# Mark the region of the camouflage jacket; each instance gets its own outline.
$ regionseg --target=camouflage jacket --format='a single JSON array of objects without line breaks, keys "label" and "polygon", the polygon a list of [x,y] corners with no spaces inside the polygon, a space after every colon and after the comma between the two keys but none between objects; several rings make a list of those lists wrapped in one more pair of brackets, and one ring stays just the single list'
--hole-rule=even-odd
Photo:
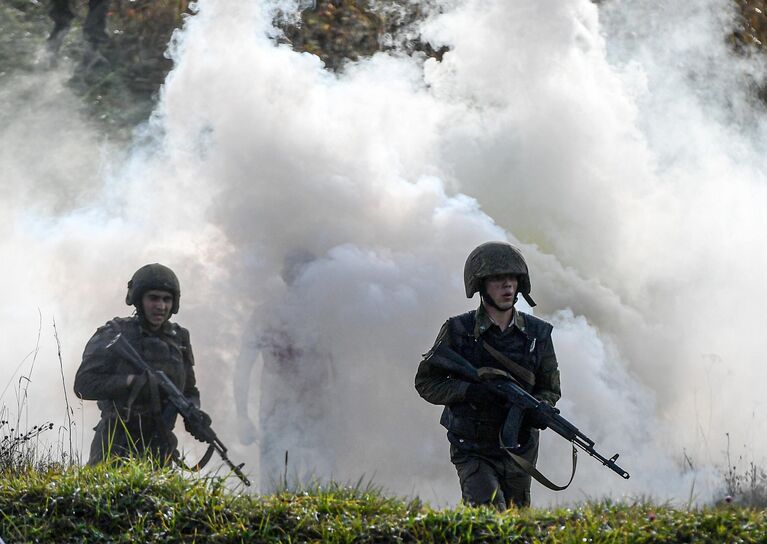
[{"label": "camouflage jacket", "polygon": [[[109,352],[106,347],[119,331],[125,337],[151,366],[164,372],[190,400],[199,406],[199,392],[197,388],[194,370],[194,360],[188,330],[175,323],[167,322],[156,332],[149,330],[139,317],[116,318],[98,329],[86,345],[82,362],[75,377],[74,390],[77,395],[86,400],[96,400],[104,418],[112,417],[118,414],[126,418],[126,406],[130,393],[127,383],[129,374],[141,374],[131,363]],[[131,408],[131,413],[140,414],[148,413],[150,408],[148,395],[140,395]],[[161,396],[163,411],[166,404]]]}]

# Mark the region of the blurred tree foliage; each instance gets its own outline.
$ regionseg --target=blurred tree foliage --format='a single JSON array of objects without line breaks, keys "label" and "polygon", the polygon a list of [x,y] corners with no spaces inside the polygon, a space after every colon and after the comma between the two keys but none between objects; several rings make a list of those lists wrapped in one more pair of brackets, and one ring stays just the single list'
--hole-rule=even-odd
[{"label": "blurred tree foliage", "polygon": [[[284,34],[282,41],[289,43],[296,50],[317,55],[331,71],[341,71],[346,63],[370,56],[379,51],[397,50],[407,54],[433,57],[440,60],[448,48],[434,46],[420,39],[417,26],[426,17],[440,8],[438,0],[303,0],[307,5],[298,18],[288,22],[274,21]],[[132,92],[141,95],[151,94],[160,86],[172,62],[163,56],[170,35],[181,23],[185,14],[190,14],[188,0],[112,0],[113,6],[110,16],[114,50],[111,56],[115,64],[120,66],[121,80]],[[741,15],[738,26],[731,33],[729,41],[740,54],[764,53],[767,46],[767,0],[733,0],[739,6]],[[767,100],[767,88],[759,85],[756,92],[763,99]],[[611,0],[595,0],[596,3],[605,3]]]},{"label": "blurred tree foliage", "polygon": [[[734,0],[740,8],[739,26],[730,34],[729,41],[735,51],[742,55],[747,56],[755,54],[760,55],[767,53],[767,0]],[[750,76],[745,79],[747,85],[751,88],[753,93],[762,103],[767,104],[767,82],[755,80]]]},{"label": "blurred tree foliage", "polygon": [[[194,16],[190,8],[190,0],[111,0],[107,31],[112,39],[103,53],[109,62],[108,69],[74,78],[73,86],[81,91],[88,104],[96,106],[97,115],[114,121],[118,124],[132,124],[148,113],[152,100],[172,65],[165,52],[172,33],[182,25],[185,17]],[[395,49],[403,53],[441,59],[447,48],[435,48],[419,38],[417,26],[431,11],[439,8],[439,0],[302,0],[307,6],[298,17],[286,21],[279,19],[275,22],[284,34],[280,39],[298,50],[318,55],[330,70],[341,71],[347,62],[361,59],[377,52]],[[16,70],[34,67],[46,35],[52,24],[47,15],[49,0],[2,0],[0,10],[0,76]],[[742,17],[728,39],[734,49],[744,55],[764,53],[767,42],[767,0],[733,0],[739,6]],[[82,57],[83,46],[80,26],[87,10],[87,0],[70,0],[77,15],[61,52],[75,63]],[[758,93],[767,100],[767,95],[762,86]],[[593,0],[597,3],[607,3],[611,0]]]},{"label": "blurred tree foliage", "polygon": [[731,42],[739,51],[744,52],[750,47],[752,47],[763,52],[767,46],[767,13],[767,0],[734,0],[739,5],[742,16],[740,24],[740,28],[735,29],[731,37]]},{"label": "blurred tree foliage", "polygon": [[294,49],[311,53],[320,57],[328,68],[338,71],[346,60],[357,60],[361,57],[369,56],[378,51],[382,27],[382,19],[376,14],[366,9],[364,3],[353,0],[318,0],[314,7],[303,11],[298,22],[281,25],[286,39]]},{"label": "blurred tree foliage", "polygon": [[415,26],[438,6],[433,0],[378,0],[374,2],[367,0],[317,0],[313,7],[303,11],[297,23],[281,25],[287,41],[297,50],[311,53],[320,57],[328,68],[335,71],[341,70],[345,62],[357,60],[383,50],[399,49],[407,54],[422,53],[440,60],[447,48],[435,49],[429,44],[420,40]]},{"label": "blurred tree foliage", "polygon": [[122,80],[135,92],[143,94],[153,92],[164,79],[165,75],[172,67],[172,62],[164,53],[174,30],[181,26],[183,16],[189,13],[189,0],[111,0],[109,16],[109,25],[112,38],[107,55],[113,65],[121,67]]}]

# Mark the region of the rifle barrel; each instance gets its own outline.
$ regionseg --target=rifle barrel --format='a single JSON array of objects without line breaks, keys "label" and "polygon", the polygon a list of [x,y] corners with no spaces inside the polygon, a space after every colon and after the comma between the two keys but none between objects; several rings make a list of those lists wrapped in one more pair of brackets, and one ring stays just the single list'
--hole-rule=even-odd
[{"label": "rifle barrel", "polygon": [[630,479],[630,474],[625,470],[617,465],[616,461],[620,454],[616,454],[608,459],[596,451],[593,446],[593,441],[589,444],[584,444],[582,440],[578,437],[572,441],[573,443],[591,456],[601,462],[605,466],[613,471],[625,479]]}]

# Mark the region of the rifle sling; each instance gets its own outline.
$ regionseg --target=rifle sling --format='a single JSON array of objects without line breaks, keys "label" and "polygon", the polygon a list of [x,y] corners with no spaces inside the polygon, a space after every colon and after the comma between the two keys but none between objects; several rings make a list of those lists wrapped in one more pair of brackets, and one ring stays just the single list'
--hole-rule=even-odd
[{"label": "rifle sling", "polygon": [[535,376],[533,372],[523,367],[501,352],[489,345],[486,341],[482,340],[482,346],[489,354],[506,368],[514,377],[531,387],[535,386]]},{"label": "rifle sling", "polygon": [[534,465],[519,455],[512,453],[509,449],[503,448],[517,465],[542,485],[554,491],[561,491],[567,488],[573,481],[577,465],[577,451],[574,444],[572,446],[572,470],[570,478],[566,485],[560,486],[557,485],[552,482],[541,473],[537,469]]},{"label": "rifle sling", "polygon": [[[510,456],[514,462],[528,474],[542,485],[554,491],[560,491],[566,489],[573,481],[577,466],[577,451],[574,444],[572,444],[572,471],[568,483],[562,486],[558,486],[552,482],[541,473],[537,469],[534,465],[522,457],[514,453],[503,444],[501,435],[499,432],[499,446]],[[502,370],[490,367],[483,367],[478,369],[478,373],[480,377],[491,376],[499,376],[514,380],[514,377]]]},{"label": "rifle sling", "polygon": [[215,449],[213,445],[209,445],[205,453],[201,459],[195,465],[189,466],[185,464],[179,453],[177,449],[173,452],[173,460],[181,469],[193,472],[197,472],[204,468],[211,458],[213,453]]},{"label": "rifle sling", "polygon": [[126,403],[125,414],[125,420],[128,421],[130,420],[132,408],[139,394],[143,388],[146,383],[141,379],[141,375],[136,375],[136,377],[130,391],[129,396]]}]

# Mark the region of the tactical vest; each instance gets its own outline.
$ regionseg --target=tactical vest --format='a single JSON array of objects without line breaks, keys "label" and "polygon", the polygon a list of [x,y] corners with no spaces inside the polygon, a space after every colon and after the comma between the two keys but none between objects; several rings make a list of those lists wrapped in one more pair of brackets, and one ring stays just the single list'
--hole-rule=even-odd
[{"label": "tactical vest", "polygon": [[[188,348],[188,342],[182,329],[177,323],[171,323],[167,332],[156,335],[147,335],[143,334],[137,317],[124,319],[119,318],[112,321],[120,327],[121,332],[147,363],[157,370],[161,370],[172,380],[179,390],[184,391],[186,384],[187,359],[184,354]],[[135,414],[144,414],[150,411],[149,400],[138,400],[131,408],[131,412]],[[99,406],[103,411],[110,412],[117,408],[122,416],[124,407],[113,401],[99,401]],[[116,371],[127,373],[138,373],[138,370],[126,361],[118,361]],[[175,410],[168,410],[168,416],[164,418],[168,427],[172,429],[175,422]],[[163,402],[163,413],[165,407]]]},{"label": "tactical vest", "polygon": [[[476,309],[448,319],[448,329],[450,346],[477,368],[490,367],[506,371],[508,369],[482,346],[483,341],[490,343],[492,347],[535,375],[540,367],[543,343],[551,334],[552,326],[544,321],[528,314],[522,314],[525,322],[525,332],[516,329],[503,334],[492,334],[492,340],[487,342],[491,335],[483,333],[477,339],[474,335],[476,320]],[[477,407],[467,402],[459,402],[445,407],[440,422],[448,431],[448,438],[453,445],[464,451],[500,452],[498,437],[500,429],[509,411],[501,406]],[[529,439],[529,429],[523,428],[522,443],[529,442],[528,446],[532,445]],[[534,386],[521,383],[531,393]]]}]

